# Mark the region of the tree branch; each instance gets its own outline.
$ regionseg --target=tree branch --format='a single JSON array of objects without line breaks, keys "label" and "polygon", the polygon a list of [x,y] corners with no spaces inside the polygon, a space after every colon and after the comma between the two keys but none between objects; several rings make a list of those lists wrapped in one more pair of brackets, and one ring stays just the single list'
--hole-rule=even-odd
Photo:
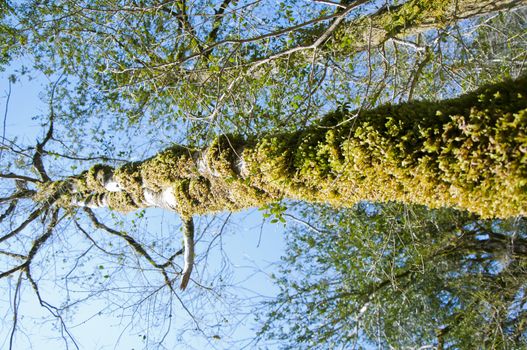
[{"label": "tree branch", "polygon": [[45,205],[40,207],[39,207],[30,214],[25,221],[24,221],[16,228],[7,234],[1,237],[0,238],[0,243],[7,240],[11,238],[20,232],[32,222],[42,213],[49,208],[49,205]]},{"label": "tree branch", "polygon": [[22,273],[20,273],[15,289],[15,293],[13,299],[13,324],[9,340],[9,350],[13,349],[14,338],[16,331],[18,320],[18,310],[20,302],[20,290],[22,279]]},{"label": "tree branch", "polygon": [[[220,6],[216,11],[215,9],[215,18],[212,24],[212,29],[208,35],[206,41],[206,43],[212,43],[216,41],[219,30],[225,11],[232,0],[224,0]],[[209,55],[211,51],[210,51],[206,54]]]},{"label": "tree branch", "polygon": [[18,199],[29,198],[36,194],[36,191],[27,189],[28,190],[20,190],[7,197],[0,197],[0,203],[4,203],[11,202]]},{"label": "tree branch", "polygon": [[[6,139],[6,127],[8,112],[9,105],[11,94],[11,85],[12,83],[10,78],[8,81],[8,91],[7,95],[5,108],[3,121],[2,130],[2,142],[3,144]],[[3,148],[0,148],[0,161],[2,158],[3,152]]]},{"label": "tree branch", "polygon": [[20,180],[33,183],[42,183],[42,180],[26,176],[12,173],[0,173],[0,178]]},{"label": "tree branch", "polygon": [[2,250],[0,250],[0,254],[19,259],[27,259],[27,256],[20,254],[10,252]]},{"label": "tree branch", "polygon": [[139,243],[132,237],[127,234],[127,233],[115,230],[105,225],[98,220],[93,211],[88,208],[83,208],[85,212],[95,227],[103,230],[111,234],[119,237],[125,240],[129,245],[136,253],[144,258],[154,267],[160,270],[168,287],[172,290],[172,283],[166,271],[166,265],[164,264],[162,265],[157,263],[143,247],[140,243]]},{"label": "tree branch", "polygon": [[[30,250],[29,251],[25,260],[23,263],[10,269],[10,270],[0,273],[0,279],[4,277],[8,276],[17,271],[22,270],[28,270],[33,259],[38,252],[41,247],[51,236],[55,227],[58,222],[58,209],[54,209],[52,215],[52,217],[48,225],[45,233],[34,241]],[[1,238],[0,242],[16,234],[15,232],[20,232],[17,228],[9,234]],[[19,228],[23,225],[27,225],[28,221],[27,219]],[[33,212],[32,215],[37,211]]]},{"label": "tree branch", "polygon": [[67,335],[72,342],[76,349],[79,350],[79,347],[76,342],[75,339],[69,331],[62,317],[59,312],[59,309],[45,301],[42,297],[37,283],[32,277],[29,265],[25,268],[26,275],[38,299],[41,306],[50,312],[50,314],[54,317],[60,322],[63,340],[66,342],[66,348],[68,348],[67,343],[67,339],[62,332],[66,332]]},{"label": "tree branch", "polygon": [[53,130],[53,121],[54,117],[52,112],[49,121],[49,127],[44,139],[42,142],[37,142],[35,149],[35,153],[32,160],[34,168],[35,168],[41,177],[42,181],[47,182],[51,181],[51,178],[47,174],[43,165],[42,156],[44,152],[44,147],[48,141],[52,138]]},{"label": "tree branch", "polygon": [[17,204],[17,201],[15,200],[13,200],[10,204],[9,206],[4,213],[0,215],[0,222],[4,222],[2,221],[6,219],[6,218],[10,216],[15,209]]},{"label": "tree branch", "polygon": [[166,13],[176,18],[178,21],[179,28],[187,32],[190,37],[191,37],[191,41],[195,44],[200,52],[203,51],[203,48],[197,37],[196,32],[194,28],[190,22],[187,12],[186,0],[179,0],[176,1],[179,12],[177,12],[169,8],[162,7],[161,10]]}]

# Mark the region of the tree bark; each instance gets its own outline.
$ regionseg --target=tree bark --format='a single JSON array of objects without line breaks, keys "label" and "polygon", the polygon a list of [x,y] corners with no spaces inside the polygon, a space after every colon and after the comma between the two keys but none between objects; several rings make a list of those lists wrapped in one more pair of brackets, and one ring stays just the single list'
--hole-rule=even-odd
[{"label": "tree bark", "polygon": [[438,207],[448,206],[471,211],[486,218],[527,215],[527,76],[517,80],[491,85],[454,99],[437,102],[424,101],[384,106],[360,113],[339,111],[326,115],[321,124],[300,131],[246,139],[231,135],[220,136],[206,149],[197,149],[174,146],[149,159],[116,168],[98,164],[80,175],[57,183],[49,182],[40,185],[39,198],[45,200],[62,188],[59,203],[63,206],[107,207],[123,212],[153,206],[176,211],[185,217],[202,214],[260,206],[286,198],[315,202],[325,202],[337,206],[351,206],[361,200],[382,202],[395,201]]},{"label": "tree bark", "polygon": [[328,43],[331,50],[336,53],[349,54],[365,50],[379,45],[391,38],[399,37],[400,38],[421,33],[434,28],[444,28],[459,20],[515,8],[527,5],[527,0],[411,0],[397,6],[384,7],[373,14],[343,23],[335,33],[332,40]]}]

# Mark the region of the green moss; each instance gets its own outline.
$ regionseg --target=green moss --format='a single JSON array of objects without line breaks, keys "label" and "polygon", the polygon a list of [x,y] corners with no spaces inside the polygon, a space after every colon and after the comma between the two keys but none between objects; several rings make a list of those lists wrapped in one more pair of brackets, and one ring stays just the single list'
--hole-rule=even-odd
[{"label": "green moss", "polygon": [[[527,97],[527,77],[516,80],[492,85],[454,99],[438,102],[415,102],[398,105],[388,105],[360,113],[353,123],[343,123],[357,112],[338,111],[327,116],[322,123],[323,127],[313,126],[302,131],[273,135],[257,140],[247,141],[231,135],[219,137],[207,150],[208,170],[198,171],[195,158],[200,151],[174,146],[141,163],[129,163],[114,173],[126,192],[108,194],[111,209],[122,211],[134,210],[142,205],[143,187],[158,191],[170,188],[177,200],[176,211],[185,216],[266,205],[287,198],[330,203],[336,206],[350,206],[361,200],[406,202],[436,207],[450,206],[468,210],[486,217],[507,217],[527,214]],[[99,180],[110,168],[97,166],[79,177],[88,195],[100,195],[105,192]],[[43,200],[60,186],[44,184],[42,192]],[[244,174],[239,174],[238,163],[241,157],[245,163]]]},{"label": "green moss", "polygon": [[329,43],[330,49],[339,52],[354,52],[358,48],[363,48],[369,45],[377,45],[387,40],[392,37],[420,28],[428,28],[432,26],[439,28],[446,26],[452,18],[452,16],[456,11],[462,11],[465,7],[465,3],[478,3],[474,0],[464,1],[461,4],[453,0],[411,0],[397,6],[385,7],[373,15],[350,21],[342,25],[333,36],[334,40]]},{"label": "green moss", "polygon": [[213,172],[222,177],[230,178],[237,176],[234,167],[240,158],[240,154],[241,146],[244,146],[246,141],[239,136],[233,135],[219,135],[212,143],[209,147],[206,157],[208,161],[208,166]]},{"label": "green moss", "polygon": [[115,170],[114,172],[114,176],[121,186],[126,189],[126,191],[134,202],[138,204],[138,205],[144,201],[144,194],[142,177],[141,172],[141,162],[130,162]]},{"label": "green moss", "polygon": [[81,183],[82,186],[86,186],[81,190],[85,190],[99,192],[104,192],[105,190],[103,185],[103,181],[108,172],[112,172],[113,168],[107,165],[97,164],[92,167],[85,173],[85,177]]},{"label": "green moss", "polygon": [[[332,203],[338,206],[352,205],[361,200],[384,201],[396,201],[425,204],[431,207],[453,206],[469,210],[485,216],[508,216],[526,213],[526,124],[526,78],[517,81],[498,84],[459,98],[440,102],[416,102],[394,106],[389,105],[362,112],[353,124],[345,124],[329,130],[326,125],[344,120],[354,113],[334,113],[326,119],[324,128],[313,127],[295,133],[281,134],[246,143],[238,138],[220,138],[208,149],[209,166],[216,175],[206,178],[195,176],[177,182],[176,191],[181,204],[179,210],[190,215],[225,210],[236,210],[252,206],[261,206],[285,198]],[[238,160],[240,148],[249,174],[245,179],[237,175],[233,164]]]},{"label": "green moss", "polygon": [[126,192],[111,192],[106,194],[109,208],[116,211],[124,213],[130,212],[138,209],[137,205],[130,194]]},{"label": "green moss", "polygon": [[37,184],[37,190],[36,194],[32,199],[38,202],[58,201],[58,205],[62,205],[66,196],[69,192],[67,190],[68,187],[66,181],[57,181],[53,182],[46,182]]},{"label": "green moss", "polygon": [[198,176],[192,156],[192,150],[178,145],[176,145],[161,152],[152,158],[141,163],[140,168],[140,176],[145,183],[144,185],[155,190],[159,190],[170,185],[179,179]]},{"label": "green moss", "polygon": [[353,203],[360,200],[389,201],[393,200],[425,204],[432,207],[447,206],[457,206],[487,216],[504,216],[518,215],[526,212],[526,199],[525,183],[527,178],[526,167],[526,114],[527,100],[523,97],[527,82],[524,78],[515,82],[509,82],[481,90],[483,98],[476,93],[440,103],[420,102],[396,106],[386,106],[362,113],[353,129],[343,127],[326,134],[326,138],[315,145],[308,140],[298,150],[296,164],[297,183],[303,183],[305,188],[284,196],[308,199],[304,194],[307,188],[311,199],[318,201],[329,201],[339,206]]}]

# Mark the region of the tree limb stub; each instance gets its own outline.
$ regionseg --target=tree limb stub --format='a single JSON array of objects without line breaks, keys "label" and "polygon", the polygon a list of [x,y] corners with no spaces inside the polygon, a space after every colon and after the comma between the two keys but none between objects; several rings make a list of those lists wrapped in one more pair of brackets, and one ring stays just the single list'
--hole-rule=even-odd
[{"label": "tree limb stub", "polygon": [[185,249],[184,256],[184,266],[181,278],[180,287],[181,290],[185,290],[189,282],[193,267],[194,261],[194,224],[192,218],[183,218],[183,225],[184,245]]}]

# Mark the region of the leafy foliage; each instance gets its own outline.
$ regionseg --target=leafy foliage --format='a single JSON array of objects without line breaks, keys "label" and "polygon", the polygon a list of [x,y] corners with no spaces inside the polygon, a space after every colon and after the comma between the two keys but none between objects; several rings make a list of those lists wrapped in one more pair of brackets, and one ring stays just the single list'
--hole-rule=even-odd
[{"label": "leafy foliage", "polygon": [[264,323],[260,335],[279,341],[282,348],[290,349],[311,348],[330,349],[337,348],[368,348],[368,344],[383,348],[417,348],[423,346],[433,346],[456,349],[470,349],[476,344],[483,348],[504,349],[520,348],[525,344],[527,333],[525,326],[525,288],[527,268],[527,222],[523,219],[499,220],[482,220],[473,215],[448,209],[430,210],[423,207],[396,204],[378,205],[364,203],[351,210],[337,210],[326,207],[303,207],[300,213],[310,225],[297,224],[289,228],[287,235],[287,253],[282,262],[281,273],[275,278],[281,289],[277,300],[268,304],[269,311],[263,317]]},{"label": "leafy foliage", "polygon": [[[342,102],[365,108],[382,103],[422,97],[434,98],[450,96],[457,83],[471,89],[497,77],[487,70],[479,71],[483,51],[490,60],[482,66],[499,67],[514,62],[500,77],[518,77],[525,49],[524,16],[512,14],[503,19],[472,19],[465,25],[484,29],[460,35],[455,23],[444,18],[444,12],[453,7],[451,0],[413,1],[401,4],[378,1],[345,1],[341,6],[331,6],[322,2],[284,1],[280,2],[222,1],[149,1],[119,2],[103,0],[91,1],[41,1],[27,0],[11,4],[11,10],[1,23],[16,32],[16,38],[7,40],[4,49],[10,57],[31,57],[33,67],[49,76],[60,75],[67,81],[57,110],[62,118],[75,125],[78,133],[87,127],[84,120],[105,117],[116,130],[144,122],[198,144],[209,142],[217,134],[234,133],[246,135],[278,128],[293,130],[312,122]],[[439,29],[425,33],[418,28],[432,23]],[[459,8],[474,6],[475,0],[465,0]]]}]

